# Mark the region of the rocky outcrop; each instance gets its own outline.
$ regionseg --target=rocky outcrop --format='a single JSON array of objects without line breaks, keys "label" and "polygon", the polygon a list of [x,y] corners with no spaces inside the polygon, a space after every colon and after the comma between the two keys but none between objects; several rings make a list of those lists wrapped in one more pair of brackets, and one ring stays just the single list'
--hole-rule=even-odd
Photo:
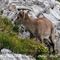
[{"label": "rocky outcrop", "polygon": [[16,54],[9,50],[10,49],[5,49],[5,48],[1,50],[2,55],[1,53],[0,56],[0,60],[37,60],[31,56],[24,55],[20,54]]}]

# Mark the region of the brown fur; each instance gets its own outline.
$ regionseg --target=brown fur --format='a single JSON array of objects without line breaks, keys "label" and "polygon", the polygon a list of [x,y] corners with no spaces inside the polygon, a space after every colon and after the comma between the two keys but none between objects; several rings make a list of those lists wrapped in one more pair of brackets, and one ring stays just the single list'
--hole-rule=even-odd
[{"label": "brown fur", "polygon": [[[39,18],[32,20],[32,19],[29,15],[28,17],[28,12],[24,12],[24,10],[22,10],[18,15],[17,19],[18,19],[23,23],[26,28],[32,32],[32,33],[36,38],[37,39],[41,41],[42,42],[44,42],[44,39],[49,41],[49,44],[53,45],[54,47],[54,44],[52,39],[54,28],[54,26],[51,21],[50,21],[44,17],[43,18]],[[54,49],[54,48],[53,46],[53,51]],[[49,40],[49,38],[50,38],[50,39]]]}]

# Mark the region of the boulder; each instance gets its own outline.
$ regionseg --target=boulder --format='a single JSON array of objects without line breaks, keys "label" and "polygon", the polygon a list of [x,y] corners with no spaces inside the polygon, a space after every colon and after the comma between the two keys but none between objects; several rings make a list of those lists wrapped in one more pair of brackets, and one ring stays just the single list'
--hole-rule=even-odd
[{"label": "boulder", "polygon": [[8,53],[12,53],[12,51],[8,49],[4,48],[2,50],[1,48],[1,53],[4,54]]},{"label": "boulder", "polygon": [[4,49],[6,48],[2,49],[1,52],[4,54],[0,54],[0,60],[37,60],[31,56],[24,55],[20,54],[10,53],[12,52],[8,49]]}]

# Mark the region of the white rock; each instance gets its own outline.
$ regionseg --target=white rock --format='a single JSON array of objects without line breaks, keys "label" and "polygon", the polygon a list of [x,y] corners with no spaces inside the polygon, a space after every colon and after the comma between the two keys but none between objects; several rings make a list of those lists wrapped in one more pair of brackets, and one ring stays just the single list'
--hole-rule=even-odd
[{"label": "white rock", "polygon": [[56,9],[52,9],[54,10],[50,9],[51,14],[58,20],[60,20],[60,16],[56,11]]},{"label": "white rock", "polygon": [[8,54],[0,54],[0,60],[37,60],[31,56],[24,55],[20,54],[16,54],[10,53],[12,54],[6,53]]},{"label": "white rock", "polygon": [[8,49],[3,48],[2,50],[1,48],[1,53],[3,54],[9,53],[13,52]]}]

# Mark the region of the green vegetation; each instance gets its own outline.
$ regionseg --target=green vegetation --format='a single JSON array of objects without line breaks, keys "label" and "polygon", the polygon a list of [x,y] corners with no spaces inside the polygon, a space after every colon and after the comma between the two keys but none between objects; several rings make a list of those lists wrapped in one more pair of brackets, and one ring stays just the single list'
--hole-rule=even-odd
[{"label": "green vegetation", "polygon": [[46,54],[48,51],[48,49],[42,44],[37,43],[37,42],[32,39],[33,40],[27,40],[18,38],[16,34],[10,33],[11,34],[8,33],[0,32],[0,49],[3,48],[7,48],[11,50],[16,53],[27,54],[29,54],[35,56],[38,52],[38,56],[40,54]]},{"label": "green vegetation", "polygon": [[10,20],[9,20],[5,17],[0,16],[0,31],[7,32],[11,32],[13,28],[13,26]]},{"label": "green vegetation", "polygon": [[60,60],[60,56],[56,55],[49,55],[51,56],[43,55],[39,55],[37,59],[38,60]]}]

